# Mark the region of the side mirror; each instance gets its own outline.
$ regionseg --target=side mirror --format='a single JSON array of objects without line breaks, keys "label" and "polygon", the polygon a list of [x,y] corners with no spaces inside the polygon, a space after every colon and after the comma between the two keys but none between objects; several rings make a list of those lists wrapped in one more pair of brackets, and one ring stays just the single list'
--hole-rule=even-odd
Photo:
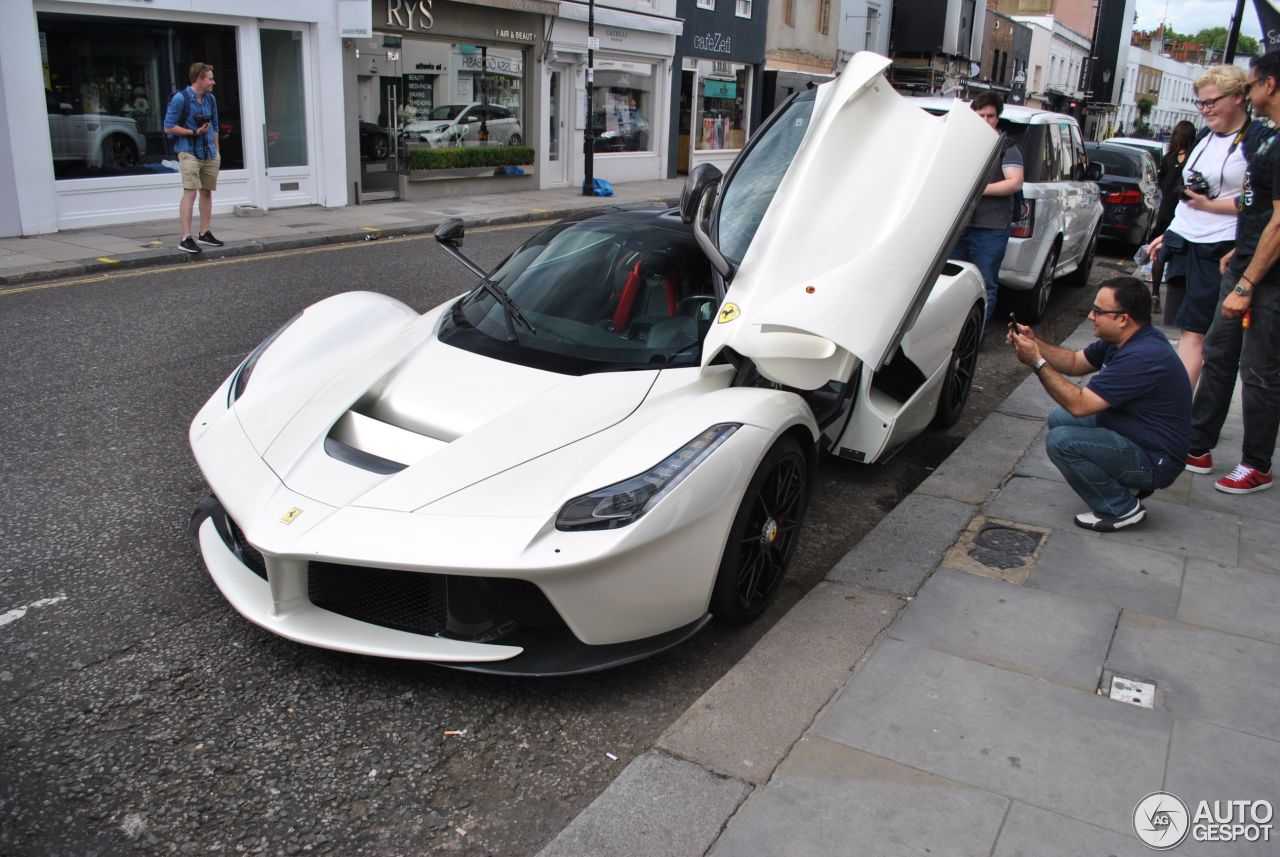
[{"label": "side mirror", "polygon": [[679,210],[682,221],[687,224],[692,223],[698,211],[701,200],[707,189],[718,184],[721,180],[723,175],[719,169],[710,163],[703,163],[698,165],[691,170],[682,191],[679,206]]},{"label": "side mirror", "polygon": [[442,245],[461,246],[465,235],[465,225],[462,218],[450,218],[441,223],[435,230],[433,234],[436,241]]},{"label": "side mirror", "polygon": [[1085,175],[1087,181],[1100,181],[1105,174],[1105,168],[1103,164],[1096,162],[1090,162],[1086,170]]},{"label": "side mirror", "polygon": [[445,250],[465,267],[481,278],[488,278],[488,273],[477,263],[462,252],[460,248],[464,238],[465,232],[464,221],[460,218],[450,218],[440,224],[433,233],[435,239]]}]

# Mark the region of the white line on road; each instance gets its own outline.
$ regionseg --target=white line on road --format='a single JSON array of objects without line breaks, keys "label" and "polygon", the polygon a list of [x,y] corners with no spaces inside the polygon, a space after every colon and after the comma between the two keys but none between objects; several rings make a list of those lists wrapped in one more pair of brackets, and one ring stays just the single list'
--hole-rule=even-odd
[{"label": "white line on road", "polygon": [[3,614],[0,614],[0,628],[24,617],[28,610],[50,606],[58,603],[67,600],[67,596],[63,595],[59,595],[51,598],[40,599],[30,604],[12,609]]}]

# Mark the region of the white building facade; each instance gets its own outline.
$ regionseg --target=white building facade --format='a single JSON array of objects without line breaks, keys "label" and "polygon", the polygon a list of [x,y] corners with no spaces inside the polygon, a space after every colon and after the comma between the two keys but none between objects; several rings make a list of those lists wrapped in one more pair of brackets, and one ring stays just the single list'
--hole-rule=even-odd
[{"label": "white building facade", "polygon": [[368,18],[368,0],[274,0],[267,8],[258,0],[225,0],[207,5],[181,0],[149,0],[144,4],[119,0],[6,0],[6,25],[0,29],[0,150],[9,157],[0,158],[0,236],[31,235],[176,215],[181,183],[171,145],[163,133],[165,110],[172,96],[188,84],[187,68],[197,60],[214,65],[221,132],[222,171],[213,206],[218,214],[242,205],[264,208],[310,204],[347,205],[343,101],[318,97],[321,92],[342,90],[340,15]]},{"label": "white building facade", "polygon": [[1033,32],[1031,50],[1028,64],[1027,103],[1036,106],[1042,106],[1054,96],[1080,100],[1085,95],[1081,76],[1090,48],[1090,39],[1063,24],[1052,16],[1012,16],[1015,21],[1031,27]]},{"label": "white building facade", "polygon": [[1190,121],[1198,127],[1203,125],[1201,114],[1192,102],[1195,98],[1194,81],[1206,68],[1202,65],[1177,61],[1169,57],[1135,46],[1129,46],[1123,89],[1117,108],[1116,134],[1131,134],[1140,121],[1139,101],[1145,98],[1152,103],[1152,110],[1145,119],[1153,134],[1166,136],[1179,121]]}]

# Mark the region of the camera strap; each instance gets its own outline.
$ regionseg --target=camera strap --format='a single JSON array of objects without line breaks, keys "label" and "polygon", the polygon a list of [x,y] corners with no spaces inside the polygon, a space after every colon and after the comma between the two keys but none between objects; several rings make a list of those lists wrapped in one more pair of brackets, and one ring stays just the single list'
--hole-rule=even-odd
[{"label": "camera strap", "polygon": [[[1221,193],[1225,172],[1225,166],[1244,138],[1252,123],[1252,119],[1250,116],[1235,135],[1234,139],[1220,165],[1220,170],[1218,190],[1208,197],[1216,200]],[[1228,135],[1206,134],[1203,139],[1204,145],[1199,148],[1193,161],[1185,169],[1187,173],[1196,172],[1195,168],[1200,158],[1209,147],[1209,140],[1218,136],[1224,137]]]}]

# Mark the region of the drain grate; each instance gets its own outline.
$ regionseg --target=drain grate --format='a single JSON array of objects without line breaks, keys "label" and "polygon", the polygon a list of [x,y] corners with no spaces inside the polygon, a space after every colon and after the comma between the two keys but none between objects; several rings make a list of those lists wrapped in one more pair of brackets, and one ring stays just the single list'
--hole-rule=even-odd
[{"label": "drain grate", "polygon": [[1110,700],[1118,701],[1148,709],[1154,709],[1155,684],[1117,676],[1112,676],[1109,695]]}]

